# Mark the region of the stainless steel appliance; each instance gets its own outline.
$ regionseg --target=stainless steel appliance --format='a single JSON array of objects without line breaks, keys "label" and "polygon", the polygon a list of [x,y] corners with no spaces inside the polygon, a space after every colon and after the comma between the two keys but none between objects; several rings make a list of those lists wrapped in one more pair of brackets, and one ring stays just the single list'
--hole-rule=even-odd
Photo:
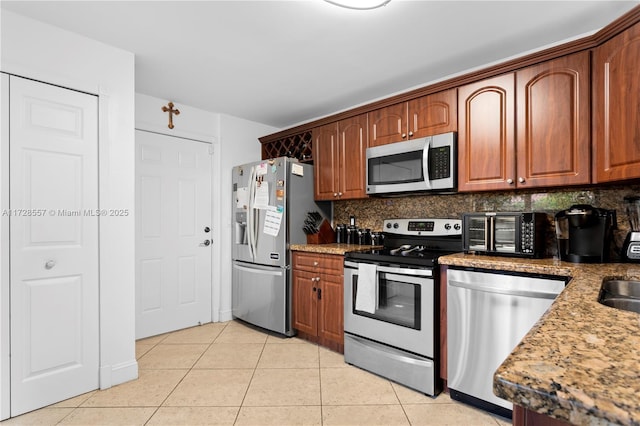
[{"label": "stainless steel appliance", "polygon": [[327,216],[330,205],[313,202],[313,169],[311,165],[298,163],[295,159],[281,157],[233,167],[233,189],[232,258],[232,316],[263,328],[289,336],[293,335],[291,312],[290,244],[301,244],[306,242],[304,231],[304,221],[309,211],[316,211]]},{"label": "stainless steel appliance", "polygon": [[506,417],[511,418],[512,403],[493,395],[493,376],[495,371],[548,308],[564,287],[567,281],[558,277],[545,277],[525,276],[454,269],[450,268],[447,273],[447,383],[451,398],[465,402]]},{"label": "stainless steel appliance", "polygon": [[555,216],[556,226],[556,234],[558,245],[558,252],[561,260],[577,263],[600,263],[609,261],[613,231],[617,226],[615,210],[608,210],[580,204],[571,206],[569,209],[558,212]]},{"label": "stainless steel appliance", "polygon": [[640,262],[640,196],[627,196],[624,199],[629,222],[631,228],[625,239],[621,255],[622,261],[627,262]]},{"label": "stainless steel appliance", "polygon": [[545,234],[548,228],[547,214],[540,212],[486,212],[484,213],[466,213],[462,215],[463,227],[463,248],[466,253],[476,253],[520,257],[539,258],[543,257],[546,244]]},{"label": "stainless steel appliance", "polygon": [[370,195],[397,194],[430,191],[454,191],[457,185],[457,165],[456,134],[451,132],[402,142],[367,148],[366,153],[366,171],[367,179],[366,192]]},{"label": "stainless steel appliance", "polygon": [[438,277],[437,259],[440,255],[461,251],[461,222],[456,219],[393,219],[384,221],[384,249],[346,253],[344,267],[344,356],[346,362],[378,374],[429,395],[435,395],[441,390],[437,379],[439,364]]}]

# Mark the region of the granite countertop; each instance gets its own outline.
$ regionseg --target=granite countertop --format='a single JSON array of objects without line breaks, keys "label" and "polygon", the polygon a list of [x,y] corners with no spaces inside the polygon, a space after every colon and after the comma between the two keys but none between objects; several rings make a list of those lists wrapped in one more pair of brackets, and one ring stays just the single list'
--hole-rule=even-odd
[{"label": "granite countertop", "polygon": [[577,264],[551,259],[536,260],[461,254],[439,257],[440,264],[509,271],[546,274],[573,277],[564,290],[494,374],[494,392],[499,396],[528,409],[576,424],[605,424],[609,422],[625,425],[640,425],[640,314],[611,308],[598,303],[597,298],[603,278],[640,279],[640,265],[628,264]]},{"label": "granite countertop", "polygon": [[383,246],[359,245],[350,244],[332,243],[327,244],[290,244],[290,250],[326,254],[330,254],[343,255],[347,252],[352,251],[363,251],[380,248]]}]

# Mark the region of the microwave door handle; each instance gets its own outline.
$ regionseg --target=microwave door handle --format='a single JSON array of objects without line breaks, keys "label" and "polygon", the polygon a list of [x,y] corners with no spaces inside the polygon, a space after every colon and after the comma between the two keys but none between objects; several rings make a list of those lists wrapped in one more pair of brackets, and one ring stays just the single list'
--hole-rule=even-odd
[{"label": "microwave door handle", "polygon": [[423,156],[422,161],[424,180],[426,185],[425,189],[430,190],[431,188],[431,181],[429,177],[429,153],[431,145],[432,138],[430,137],[426,139],[423,149]]},{"label": "microwave door handle", "polygon": [[490,217],[486,216],[485,215],[484,222],[484,228],[485,232],[484,233],[484,246],[486,251],[489,251],[490,249],[489,245],[490,241],[489,233],[490,231]]},{"label": "microwave door handle", "polygon": [[495,237],[494,232],[495,222],[495,218],[494,216],[491,216],[487,217],[488,221],[487,225],[486,234],[488,237],[488,241],[487,250],[490,251],[494,251],[495,247]]}]

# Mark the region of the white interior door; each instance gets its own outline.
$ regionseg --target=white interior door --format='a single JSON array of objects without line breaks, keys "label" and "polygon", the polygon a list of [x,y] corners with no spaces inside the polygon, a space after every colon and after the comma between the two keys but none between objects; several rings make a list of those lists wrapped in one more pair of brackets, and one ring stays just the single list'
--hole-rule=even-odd
[{"label": "white interior door", "polygon": [[211,217],[211,156],[209,151],[211,144],[138,130],[136,134],[136,339],[184,328],[211,321]]},{"label": "white interior door", "polygon": [[11,416],[17,415],[98,388],[99,384],[99,339],[98,216],[94,214],[98,206],[98,97],[58,87],[10,76],[10,251],[11,366]]}]

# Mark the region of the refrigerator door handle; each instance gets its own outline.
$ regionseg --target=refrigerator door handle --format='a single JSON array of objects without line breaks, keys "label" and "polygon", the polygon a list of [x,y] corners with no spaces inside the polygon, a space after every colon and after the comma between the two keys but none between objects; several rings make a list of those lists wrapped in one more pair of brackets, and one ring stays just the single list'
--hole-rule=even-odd
[{"label": "refrigerator door handle", "polygon": [[254,214],[253,203],[255,196],[255,167],[251,167],[249,178],[249,190],[248,213],[247,227],[248,237],[249,252],[250,254],[251,260],[255,260],[254,239]]},{"label": "refrigerator door handle", "polygon": [[247,272],[265,274],[265,275],[282,276],[284,273],[284,269],[281,268],[275,269],[272,267],[262,267],[255,265],[250,266],[252,267],[244,266],[234,262],[233,267],[235,269]]}]

